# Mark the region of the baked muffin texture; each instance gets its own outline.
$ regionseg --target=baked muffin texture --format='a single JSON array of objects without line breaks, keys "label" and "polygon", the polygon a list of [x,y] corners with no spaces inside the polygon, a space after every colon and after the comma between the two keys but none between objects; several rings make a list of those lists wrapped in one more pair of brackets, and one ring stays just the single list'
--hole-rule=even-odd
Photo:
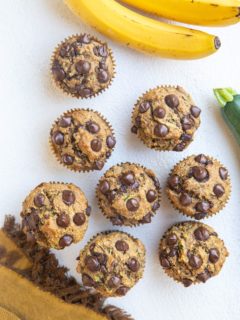
[{"label": "baked muffin texture", "polygon": [[80,253],[77,271],[82,274],[82,279],[84,286],[93,287],[104,296],[123,296],[134,286],[143,275],[145,263],[145,249],[141,241],[123,232],[115,231],[100,233],[91,240]]},{"label": "baked muffin texture", "polygon": [[132,116],[132,121],[133,125],[131,130],[143,141],[146,146],[153,149],[167,151],[182,151],[194,140],[194,135],[200,124],[200,117],[201,109],[197,107],[189,94],[182,87],[164,86],[159,86],[159,87],[149,90],[139,98],[134,108]]},{"label": "baked muffin texture", "polygon": [[84,236],[88,226],[88,222],[91,209],[85,196],[81,189],[73,184],[57,183],[42,183],[35,188],[26,198],[24,202],[21,214],[22,220],[22,226],[23,230],[27,235],[29,241],[35,241],[43,247],[58,249],[62,249],[72,244],[81,241]]}]

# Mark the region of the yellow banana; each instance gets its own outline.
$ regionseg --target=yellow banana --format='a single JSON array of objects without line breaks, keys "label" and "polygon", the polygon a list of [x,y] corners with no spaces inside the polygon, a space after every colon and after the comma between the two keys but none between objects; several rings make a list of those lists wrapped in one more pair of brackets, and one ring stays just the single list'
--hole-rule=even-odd
[{"label": "yellow banana", "polygon": [[240,21],[240,0],[171,0],[121,0],[125,3],[133,6],[144,11],[155,14],[168,19],[182,22],[192,24],[208,26],[224,26],[234,24]]},{"label": "yellow banana", "polygon": [[163,57],[179,59],[195,59],[207,56],[215,52],[220,46],[220,40],[216,37],[203,32],[179,26],[175,26],[145,17],[123,6],[113,0],[65,0],[65,2],[74,13],[78,15],[86,22],[99,31],[113,39],[126,44],[126,45],[148,53],[159,55]]}]

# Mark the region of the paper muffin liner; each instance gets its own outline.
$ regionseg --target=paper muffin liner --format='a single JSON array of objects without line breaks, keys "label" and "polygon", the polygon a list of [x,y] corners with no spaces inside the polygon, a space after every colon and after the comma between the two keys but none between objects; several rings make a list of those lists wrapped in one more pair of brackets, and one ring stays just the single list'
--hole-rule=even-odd
[{"label": "paper muffin liner", "polygon": [[[230,189],[229,194],[226,200],[218,210],[209,214],[209,213],[204,217],[200,219],[196,219],[195,217],[184,212],[177,207],[172,200],[169,195],[167,191],[168,187],[168,184],[165,189],[165,193],[167,196],[172,205],[178,212],[186,217],[197,220],[198,221],[209,218],[215,215],[221,211],[227,204],[230,198],[232,189],[231,181],[229,173],[228,172],[229,187]],[[195,153],[194,155],[188,156],[182,159],[181,161],[177,162],[171,170],[169,174],[167,179],[171,176],[178,165],[183,162],[193,157],[195,158],[197,156]],[[205,154],[204,155],[212,161],[214,162],[212,163],[217,162],[221,167],[225,167],[226,168],[220,161],[215,158],[212,157]]]},{"label": "paper muffin liner", "polygon": [[[106,213],[104,209],[98,196],[98,190],[100,182],[105,176],[107,172],[116,166],[121,166],[125,164],[132,165],[139,167],[144,170],[147,175],[151,178],[148,173],[147,171],[151,171],[154,175],[154,177],[158,178],[157,177],[153,171],[139,164],[130,162],[122,162],[116,164],[110,168],[104,173],[99,180],[95,191],[97,200],[98,200],[98,206],[105,217],[112,222],[111,219]],[[138,226],[152,223],[152,221],[149,223],[143,223],[139,221],[134,222],[129,224],[123,223],[124,224],[117,226],[120,227],[125,227],[123,226],[130,227],[136,227]],[[159,205],[161,202],[162,196],[161,187],[158,188],[155,186],[158,195]],[[153,218],[156,214],[159,209],[158,207],[158,209],[154,211],[150,211],[152,212],[151,218]],[[113,225],[116,226],[118,225]]]},{"label": "paper muffin liner", "polygon": [[[38,188],[45,184],[52,185],[63,185],[67,186],[72,185],[76,188],[80,190],[83,194],[87,202],[87,206],[86,210],[89,206],[89,203],[87,198],[85,194],[81,188],[76,185],[77,184],[71,183],[54,181],[51,181],[47,182],[43,182],[39,184],[30,191],[27,195],[22,203],[22,209],[24,208],[25,204],[25,202],[32,193]],[[44,242],[46,238],[46,242],[48,242],[47,238],[45,237],[44,233],[40,232],[42,237],[42,241],[38,242],[38,245],[43,248],[47,248],[49,249],[53,248],[51,247],[44,243]],[[89,218],[88,216],[87,226],[85,231],[83,235],[81,240],[77,242],[71,242],[76,244],[81,242],[83,239],[89,226]],[[23,209],[20,214],[21,218],[26,217],[22,215],[22,213]],[[58,250],[62,250],[65,248],[61,248],[59,249],[55,248],[54,249]],[[22,225],[21,223],[21,227],[22,229]]]},{"label": "paper muffin liner", "polygon": [[182,285],[186,288],[191,287],[194,285],[203,284],[205,283],[212,278],[218,275],[221,271],[223,266],[224,266],[225,260],[221,268],[218,273],[212,276],[205,282],[203,282],[197,279],[190,284],[192,285],[186,286],[185,286],[183,282],[175,278],[174,277],[169,271],[169,269],[167,268],[162,267],[161,263],[160,262],[161,244],[163,239],[168,232],[174,227],[177,227],[186,224],[186,223],[197,224],[200,226],[206,226],[207,228],[211,228],[217,235],[218,239],[221,240],[222,244],[225,248],[227,253],[225,259],[229,256],[229,253],[225,245],[224,241],[220,238],[218,237],[218,233],[216,233],[215,229],[214,229],[210,226],[199,221],[195,221],[187,220],[186,221],[182,221],[177,223],[172,224],[164,233],[161,238],[159,243],[158,250],[158,256],[160,265],[163,270],[165,274],[177,283]]},{"label": "paper muffin liner", "polygon": [[[129,288],[129,292],[143,277],[144,272],[146,263],[146,248],[142,241],[140,239],[136,238],[130,234],[126,232],[118,230],[107,230],[105,231],[99,232],[97,233],[93,236],[90,239],[84,247],[80,252],[76,260],[79,261],[81,260],[81,256],[85,251],[97,238],[98,237],[102,235],[108,235],[114,233],[122,234],[127,236],[133,240],[134,241],[140,241],[143,246],[144,250],[144,261],[142,267],[142,274],[140,278],[134,283],[133,287]],[[96,289],[96,288],[91,287],[93,291],[99,292],[102,296],[107,297],[121,297],[121,295],[116,295],[118,294],[112,295],[108,295],[101,290],[101,291]],[[77,270],[77,271],[82,277],[82,273]],[[78,261],[77,265],[77,267],[79,263]]]},{"label": "paper muffin liner", "polygon": [[[136,110],[139,106],[138,104],[139,104],[141,100],[145,95],[162,88],[167,89],[176,89],[180,87],[187,95],[191,95],[187,92],[181,87],[177,85],[176,86],[172,85],[159,85],[159,86],[152,88],[149,89],[139,96],[136,103],[134,105],[131,116],[131,129],[134,125],[135,127],[135,121],[134,114]],[[142,141],[145,146],[151,149],[156,151],[169,152],[181,152],[187,149],[190,144],[194,141],[194,138],[195,134],[201,123],[201,120],[199,119],[200,122],[198,126],[196,127],[194,132],[192,136],[192,140],[188,142],[188,140],[183,150],[179,151],[174,150],[170,149],[162,149],[161,147],[153,146],[152,147],[151,141],[148,142],[143,139],[138,133],[132,133],[134,134]]]},{"label": "paper muffin liner", "polygon": [[[53,85],[56,89],[60,89],[66,96],[70,96],[74,98],[81,99],[87,99],[94,98],[108,89],[112,84],[112,83],[116,76],[116,62],[113,53],[112,49],[108,46],[107,42],[102,41],[100,40],[96,37],[92,35],[85,33],[81,33],[83,34],[74,34],[68,37],[64,38],[55,48],[53,52],[51,57],[50,68],[50,75]],[[90,39],[97,42],[101,45],[107,45],[109,55],[112,61],[113,69],[112,77],[111,78],[108,85],[104,88],[100,89],[98,92],[94,92],[94,93],[86,97],[79,97],[65,89],[61,82],[57,82],[54,78],[52,72],[52,67],[55,57],[55,55],[60,46],[61,46],[67,41],[71,40],[72,38],[79,37],[84,36],[82,35],[87,35]]]},{"label": "paper muffin liner", "polygon": [[97,171],[101,171],[104,167],[106,163],[111,156],[114,151],[116,144],[115,145],[112,149],[109,149],[110,154],[111,153],[109,158],[105,158],[104,164],[103,168],[99,170],[92,168],[83,168],[80,170],[78,170],[71,166],[65,164],[62,160],[61,156],[55,151],[53,143],[51,137],[51,131],[53,130],[54,126],[58,124],[58,121],[62,118],[60,117],[68,116],[72,113],[77,111],[81,111],[83,110],[89,112],[91,112],[99,116],[103,122],[107,125],[110,130],[112,135],[116,141],[115,133],[113,128],[112,126],[102,114],[97,111],[94,110],[89,108],[73,108],[75,109],[70,109],[66,111],[57,118],[52,125],[51,129],[50,130],[49,141],[50,149],[52,153],[58,162],[59,163],[66,168],[74,172],[86,172]]}]

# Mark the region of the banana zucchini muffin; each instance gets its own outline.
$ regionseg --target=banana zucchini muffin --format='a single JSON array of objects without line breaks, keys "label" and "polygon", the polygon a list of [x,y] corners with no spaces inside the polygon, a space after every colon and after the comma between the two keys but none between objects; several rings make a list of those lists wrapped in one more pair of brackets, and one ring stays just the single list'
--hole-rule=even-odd
[{"label": "banana zucchini muffin", "polygon": [[189,287],[190,285],[203,282],[204,283],[210,278],[215,276],[220,272],[222,268],[228,253],[223,241],[219,238],[216,232],[209,226],[199,222],[189,222],[189,221],[174,225],[166,232],[160,242],[159,253],[160,263],[166,273],[176,281],[183,283],[184,287]]},{"label": "banana zucchini muffin", "polygon": [[195,105],[190,95],[181,87],[161,86],[150,90],[140,97],[134,108],[132,116],[132,121],[133,125],[131,131],[136,134],[143,141],[145,145],[153,149],[168,151],[183,151],[193,140],[195,131],[197,130],[200,124],[200,117],[201,109]]},{"label": "banana zucchini muffin", "polygon": [[167,194],[174,207],[184,214],[195,219],[199,220],[213,215],[220,211],[225,205],[230,197],[231,189],[231,184],[228,171],[219,161],[207,155],[200,154],[198,155],[192,155],[175,165],[169,176],[166,191]]},{"label": "banana zucchini muffin", "polygon": [[74,171],[78,171],[101,170],[109,157],[110,157],[116,142],[112,128],[105,118],[102,115],[95,111],[87,109],[74,109],[66,112],[55,122],[51,130],[50,137],[50,143],[53,151],[59,162],[68,168]]},{"label": "banana zucchini muffin", "polygon": [[88,222],[91,209],[85,196],[81,189],[73,184],[57,183],[42,183],[35,188],[27,197],[23,203],[23,206],[21,214],[22,220],[22,229],[26,234],[29,241],[35,241],[40,245],[44,247],[58,249],[62,249],[74,243],[78,243],[84,236],[88,226]]},{"label": "banana zucchini muffin", "polygon": [[128,162],[115,165],[108,170],[100,180],[96,190],[96,194],[98,199],[99,205],[105,216],[115,225],[135,226],[141,224],[150,223],[152,217],[160,206],[160,201],[161,197],[160,190],[160,185],[158,180],[153,172],[140,165]]},{"label": "banana zucchini muffin", "polygon": [[106,43],[103,42],[88,34],[83,34],[79,35],[74,35],[66,39],[58,45],[53,54],[51,68],[52,77],[56,85],[66,93],[77,98],[86,98],[94,96],[104,90],[110,85],[115,74],[115,65],[112,52]]},{"label": "banana zucchini muffin", "polygon": [[85,286],[94,288],[104,296],[124,296],[138,281],[143,275],[145,263],[145,248],[141,241],[123,232],[115,231],[109,231],[111,232],[100,233],[91,240],[80,253],[77,271],[82,274],[82,281]]}]

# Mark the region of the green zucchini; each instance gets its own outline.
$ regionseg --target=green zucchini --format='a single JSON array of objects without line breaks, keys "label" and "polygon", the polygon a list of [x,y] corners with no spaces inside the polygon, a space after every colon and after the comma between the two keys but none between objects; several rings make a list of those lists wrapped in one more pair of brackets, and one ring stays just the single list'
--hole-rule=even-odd
[{"label": "green zucchini", "polygon": [[240,96],[237,92],[230,88],[226,88],[222,89],[214,89],[214,93],[219,103],[222,107],[222,113],[225,120],[228,125],[234,134],[239,144],[240,144]]}]

